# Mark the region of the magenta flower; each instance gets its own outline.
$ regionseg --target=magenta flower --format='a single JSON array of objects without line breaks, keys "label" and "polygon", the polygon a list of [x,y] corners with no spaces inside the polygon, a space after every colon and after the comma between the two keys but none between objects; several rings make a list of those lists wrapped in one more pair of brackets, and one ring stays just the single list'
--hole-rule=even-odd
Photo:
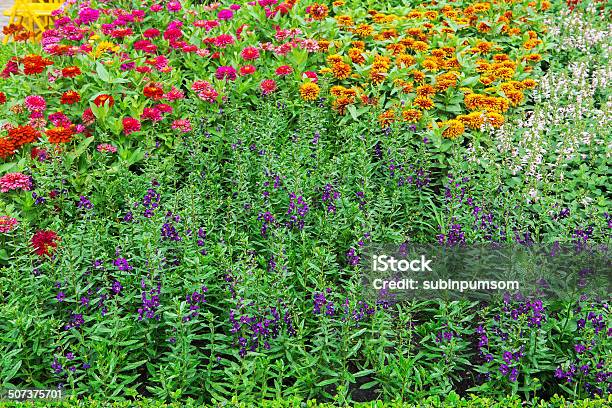
[{"label": "magenta flower", "polygon": [[233,18],[234,14],[232,10],[228,9],[223,9],[218,12],[217,16],[219,20],[229,20]]},{"label": "magenta flower", "polygon": [[177,12],[181,10],[182,8],[182,7],[179,1],[172,1],[168,3],[167,6],[168,11],[173,12]]},{"label": "magenta flower", "polygon": [[217,79],[222,80],[224,79],[232,81],[236,79],[237,77],[236,69],[231,66],[221,66],[217,68],[217,70],[215,76]]},{"label": "magenta flower", "polygon": [[25,98],[25,105],[27,109],[33,112],[39,111],[37,112],[44,111],[46,108],[46,102],[44,98],[40,96],[36,95],[30,95]]}]

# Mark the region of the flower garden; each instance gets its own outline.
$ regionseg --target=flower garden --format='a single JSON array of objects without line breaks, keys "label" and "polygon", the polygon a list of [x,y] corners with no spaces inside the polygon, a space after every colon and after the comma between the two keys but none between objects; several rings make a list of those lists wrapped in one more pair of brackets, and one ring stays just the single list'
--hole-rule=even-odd
[{"label": "flower garden", "polygon": [[608,297],[508,298],[495,302],[430,300],[394,301],[366,297],[361,289],[360,263],[368,245],[426,243],[447,247],[481,244],[610,245],[612,222],[610,186],[612,145],[610,41],[612,7],[608,1],[552,0],[437,1],[385,0],[206,2],[194,0],[69,0],[55,13],[53,27],[37,36],[16,23],[2,29],[9,41],[0,52],[0,389],[62,389],[68,406],[106,403],[235,406],[342,406],[371,403],[441,406],[609,406],[612,402],[612,326]]}]

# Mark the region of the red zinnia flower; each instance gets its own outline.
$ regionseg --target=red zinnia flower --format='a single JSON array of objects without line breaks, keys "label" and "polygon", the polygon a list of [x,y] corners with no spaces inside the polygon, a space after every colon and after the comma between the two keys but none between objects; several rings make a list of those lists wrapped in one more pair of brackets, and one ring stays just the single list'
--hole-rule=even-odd
[{"label": "red zinnia flower", "polygon": [[70,66],[62,69],[62,76],[66,78],[72,78],[77,76],[81,74],[81,69],[77,66]]},{"label": "red zinnia flower", "polygon": [[245,60],[253,60],[258,58],[259,56],[259,52],[257,48],[253,47],[245,47],[241,52],[241,57]]},{"label": "red zinnia flower", "polygon": [[95,116],[92,111],[91,108],[88,108],[83,112],[82,117],[82,121],[85,126],[87,126],[92,125],[95,121]]},{"label": "red zinnia flower", "polygon": [[136,119],[131,117],[124,117],[122,121],[123,125],[123,129],[125,134],[128,135],[134,132],[139,131],[141,130],[141,126],[140,122]]},{"label": "red zinnia flower", "polygon": [[79,102],[81,98],[79,93],[73,90],[70,90],[63,93],[60,102],[63,104],[69,104],[67,105],[73,104]]},{"label": "red zinnia flower", "polygon": [[103,95],[100,95],[94,99],[94,104],[99,107],[103,106],[108,100],[108,106],[111,107],[114,105],[114,99],[111,95],[105,94],[101,94]]},{"label": "red zinnia flower", "polygon": [[144,96],[152,99],[157,100],[162,99],[164,94],[163,89],[155,85],[149,85],[144,88],[143,92]]},{"label": "red zinnia flower", "polygon": [[246,75],[250,75],[254,73],[255,73],[256,69],[255,66],[251,65],[246,65],[240,68],[240,73],[242,76]]},{"label": "red zinnia flower", "polygon": [[36,232],[31,239],[31,243],[34,250],[37,255],[42,256],[47,255],[45,256],[50,256],[49,248],[57,248],[57,242],[59,238],[55,232],[50,230],[41,230]]},{"label": "red zinnia flower", "polygon": [[267,95],[274,92],[277,88],[277,85],[275,81],[271,79],[266,79],[260,83],[260,87],[264,95]]},{"label": "red zinnia flower", "polygon": [[148,38],[154,38],[159,36],[160,35],[160,31],[159,30],[154,28],[152,28],[145,30],[143,33],[143,37]]},{"label": "red zinnia flower", "polygon": [[278,67],[275,72],[277,76],[285,76],[291,74],[293,71],[292,67],[285,65]]},{"label": "red zinnia flower", "polygon": [[0,92],[0,104],[4,104],[5,103],[7,99],[6,100],[6,95],[2,92]]},{"label": "red zinnia flower", "polygon": [[24,66],[24,75],[30,75],[42,73],[46,67],[54,64],[51,60],[42,57],[38,55],[28,55],[21,60]]}]

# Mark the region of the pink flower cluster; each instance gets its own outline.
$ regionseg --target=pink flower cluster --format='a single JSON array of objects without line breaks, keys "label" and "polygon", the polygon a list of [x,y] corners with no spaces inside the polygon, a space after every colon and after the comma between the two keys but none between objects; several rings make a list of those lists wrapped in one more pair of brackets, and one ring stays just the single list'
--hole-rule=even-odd
[{"label": "pink flower cluster", "polygon": [[117,152],[117,148],[115,146],[105,143],[101,144],[100,143],[97,147],[97,150],[102,153],[106,152],[109,153],[115,153]]},{"label": "pink flower cluster", "polygon": [[30,177],[22,173],[8,173],[0,178],[0,192],[4,193],[13,190],[18,190],[29,191],[32,186],[32,181]]},{"label": "pink flower cluster", "polygon": [[178,130],[183,133],[191,132],[192,128],[190,121],[186,119],[178,119],[173,122],[171,126],[173,130]]},{"label": "pink flower cluster", "polygon": [[200,98],[208,102],[213,103],[215,102],[219,94],[209,82],[201,80],[197,80],[192,85],[191,89],[197,93]]},{"label": "pink flower cluster", "polygon": [[17,219],[7,216],[0,216],[0,233],[6,233],[10,232],[16,228],[19,223]]}]

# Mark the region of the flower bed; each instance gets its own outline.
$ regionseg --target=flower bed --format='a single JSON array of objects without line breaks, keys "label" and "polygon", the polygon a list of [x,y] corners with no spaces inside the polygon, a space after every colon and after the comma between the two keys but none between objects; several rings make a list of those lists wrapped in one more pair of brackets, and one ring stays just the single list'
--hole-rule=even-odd
[{"label": "flower bed", "polygon": [[300,401],[311,399],[342,405],[375,400],[438,404],[449,395],[458,407],[474,392],[483,398],[482,404],[542,400],[570,401],[609,396],[611,388],[609,299],[578,293],[562,299],[505,297],[495,301],[396,300],[364,295],[361,264],[370,245],[430,243],[455,249],[471,245],[562,245],[582,248],[609,244],[612,223],[608,190],[610,147],[609,32],[605,6],[572,8],[559,1],[390,1],[381,5],[371,1],[306,2],[266,0],[238,3],[112,1],[68,2],[38,45],[24,42],[30,35],[15,25],[4,31],[16,41],[0,49],[0,349],[0,386],[8,388],[59,387],[72,397],[129,403],[144,396],[160,404],[175,402],[257,404],[264,400]]}]

